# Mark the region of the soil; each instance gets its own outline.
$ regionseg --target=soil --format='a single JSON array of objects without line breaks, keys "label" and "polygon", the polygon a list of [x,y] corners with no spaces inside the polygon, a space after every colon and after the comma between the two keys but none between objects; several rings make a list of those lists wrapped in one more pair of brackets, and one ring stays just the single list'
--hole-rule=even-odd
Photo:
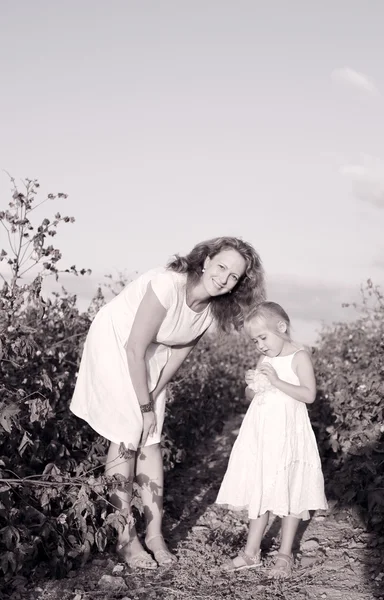
[{"label": "soil", "polygon": [[44,600],[149,600],[153,599],[176,600],[217,600],[228,598],[235,600],[274,600],[278,599],[301,600],[368,600],[384,598],[384,539],[367,530],[356,511],[351,508],[332,506],[327,512],[317,513],[299,529],[297,543],[294,549],[295,563],[292,578],[281,581],[268,580],[268,574],[278,547],[280,522],[279,518],[271,519],[262,546],[263,566],[256,569],[225,574],[219,567],[226,558],[234,555],[244,546],[247,533],[247,514],[231,512],[213,505],[242,416],[237,415],[227,422],[222,433],[196,449],[195,453],[166,476],[164,535],[171,549],[177,554],[178,563],[171,568],[160,568],[153,572],[133,570],[119,563],[115,554],[109,553],[94,555],[82,569],[70,573],[65,579],[42,581],[32,589],[20,589],[13,594],[13,599]]}]

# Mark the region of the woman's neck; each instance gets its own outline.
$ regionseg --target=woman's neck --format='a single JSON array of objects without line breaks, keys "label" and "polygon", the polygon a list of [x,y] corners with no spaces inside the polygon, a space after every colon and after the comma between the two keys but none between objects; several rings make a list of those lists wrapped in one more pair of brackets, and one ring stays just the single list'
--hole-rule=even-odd
[{"label": "woman's neck", "polygon": [[193,311],[198,312],[202,312],[207,306],[210,302],[211,298],[205,289],[200,280],[195,282],[191,281],[189,277],[187,277],[186,288],[186,300],[187,304]]}]

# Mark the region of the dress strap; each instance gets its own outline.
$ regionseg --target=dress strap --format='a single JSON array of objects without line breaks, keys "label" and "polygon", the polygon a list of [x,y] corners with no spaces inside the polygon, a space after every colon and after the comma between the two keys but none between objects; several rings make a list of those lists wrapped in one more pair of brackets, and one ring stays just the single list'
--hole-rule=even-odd
[{"label": "dress strap", "polygon": [[292,357],[294,356],[299,352],[303,350],[305,350],[305,349],[304,347],[300,347],[299,349],[295,351],[292,355]]},{"label": "dress strap", "polygon": [[294,353],[290,355],[291,357],[290,363],[289,363],[292,369],[292,367],[293,361],[295,356],[300,352],[305,349],[304,347],[300,347],[299,349],[294,352]]}]

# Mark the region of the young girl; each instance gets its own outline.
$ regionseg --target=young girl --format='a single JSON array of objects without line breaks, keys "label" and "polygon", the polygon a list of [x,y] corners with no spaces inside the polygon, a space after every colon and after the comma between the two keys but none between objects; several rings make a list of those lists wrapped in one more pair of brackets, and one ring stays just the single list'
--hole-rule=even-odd
[{"label": "young girl", "polygon": [[247,509],[250,521],[249,532],[245,549],[223,566],[225,570],[240,570],[261,566],[260,553],[260,544],[267,525],[270,512],[282,517],[281,547],[269,576],[278,578],[290,576],[293,561],[292,546],[299,522],[310,518],[309,510],[326,509],[327,503],[324,493],[324,483],[316,441],[308,416],[306,404],[310,404],[315,400],[316,388],[314,373],[310,357],[306,350],[294,343],[290,336],[290,320],[283,308],[274,302],[263,302],[255,307],[248,315],[245,321],[245,332],[254,341],[261,354],[255,370],[246,372],[246,381],[253,394],[253,399],[244,419],[230,457],[229,464],[217,498],[216,502],[236,510]]}]

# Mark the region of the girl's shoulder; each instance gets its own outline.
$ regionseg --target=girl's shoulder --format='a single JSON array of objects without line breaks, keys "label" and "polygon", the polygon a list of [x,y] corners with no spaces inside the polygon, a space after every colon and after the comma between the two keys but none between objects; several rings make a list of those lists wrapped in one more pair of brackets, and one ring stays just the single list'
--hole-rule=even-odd
[{"label": "girl's shoulder", "polygon": [[305,367],[303,368],[313,369],[313,366],[311,354],[308,348],[303,346],[295,351],[292,357],[292,368],[295,372],[299,366]]},{"label": "girl's shoulder", "polygon": [[289,355],[292,357],[292,361],[295,357],[303,356],[301,355],[306,355],[311,356],[311,348],[305,344],[302,343],[298,341],[292,341],[291,344],[291,351]]}]

